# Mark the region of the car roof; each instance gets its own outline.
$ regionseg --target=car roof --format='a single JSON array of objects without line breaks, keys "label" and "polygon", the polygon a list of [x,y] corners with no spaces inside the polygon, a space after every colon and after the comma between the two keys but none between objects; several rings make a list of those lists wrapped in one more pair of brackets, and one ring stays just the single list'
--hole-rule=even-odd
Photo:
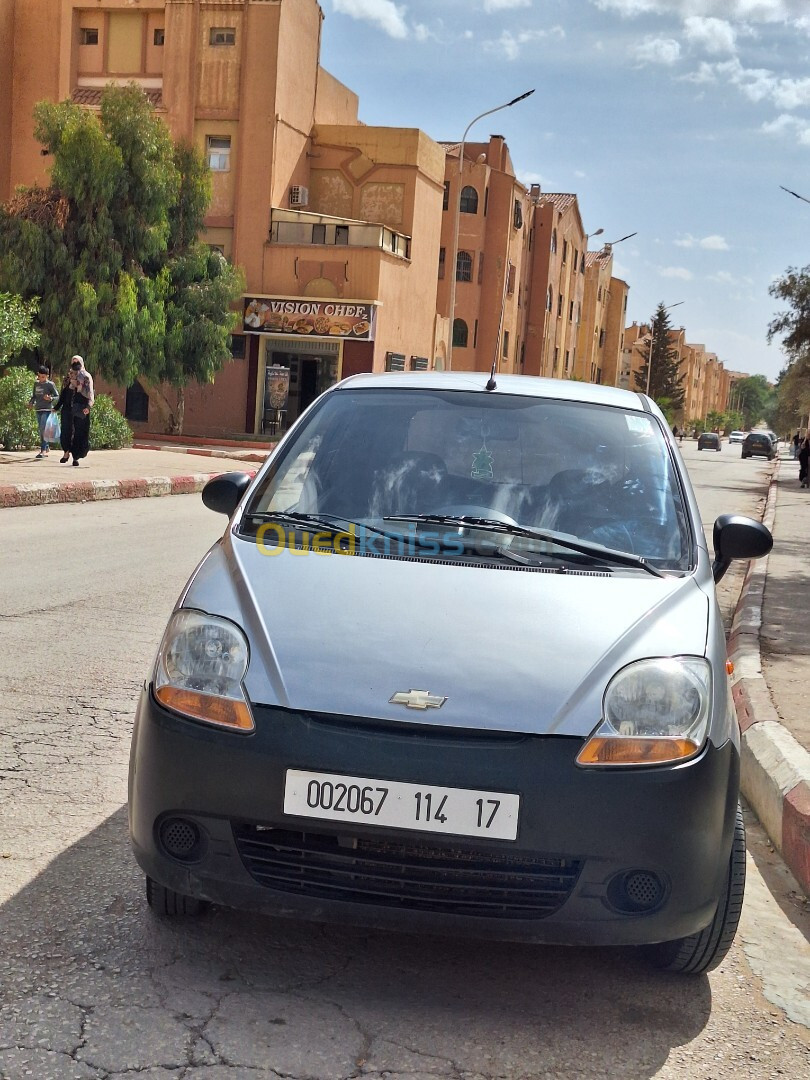
[{"label": "car roof", "polygon": [[[651,405],[642,395],[625,389],[575,381],[528,376],[496,374],[496,389],[492,393],[565,400],[606,405],[639,411],[650,411]],[[399,388],[431,390],[485,391],[489,375],[484,372],[432,372],[415,373],[389,373],[352,375],[333,386],[329,393],[346,389],[387,388]]]}]

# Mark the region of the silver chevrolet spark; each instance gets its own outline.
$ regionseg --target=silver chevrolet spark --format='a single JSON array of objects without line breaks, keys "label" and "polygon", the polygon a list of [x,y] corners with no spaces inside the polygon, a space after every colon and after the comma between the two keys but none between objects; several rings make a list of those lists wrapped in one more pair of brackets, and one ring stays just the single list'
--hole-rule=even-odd
[{"label": "silver chevrolet spark", "polygon": [[649,398],[629,391],[558,380],[455,373],[353,376],[324,393],[297,421],[254,479],[236,472],[209,481],[202,499],[229,518],[228,528],[192,575],[169,622],[137,711],[130,766],[130,829],[151,907],[162,914],[191,914],[210,902],[299,918],[540,942],[645,946],[655,963],[670,970],[699,973],[719,965],[733,940],[742,904],[746,844],[739,806],[739,737],[714,586],[732,560],[764,556],[773,542],[764,525],[731,513],[717,519],[711,559],[692,490],[666,420]]}]

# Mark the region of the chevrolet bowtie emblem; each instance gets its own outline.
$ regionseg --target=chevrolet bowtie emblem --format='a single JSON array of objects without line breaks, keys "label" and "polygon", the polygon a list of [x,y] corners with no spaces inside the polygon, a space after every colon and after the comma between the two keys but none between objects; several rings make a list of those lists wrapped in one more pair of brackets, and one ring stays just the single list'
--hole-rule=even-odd
[{"label": "chevrolet bowtie emblem", "polygon": [[440,708],[448,698],[442,696],[430,694],[428,691],[411,689],[407,692],[397,692],[389,699],[389,703],[407,706],[407,708],[425,710],[429,708]]}]

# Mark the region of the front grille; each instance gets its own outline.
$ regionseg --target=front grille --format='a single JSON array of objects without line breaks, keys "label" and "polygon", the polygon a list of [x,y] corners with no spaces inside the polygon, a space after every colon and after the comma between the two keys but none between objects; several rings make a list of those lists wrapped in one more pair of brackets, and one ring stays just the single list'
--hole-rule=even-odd
[{"label": "front grille", "polygon": [[410,840],[354,838],[347,839],[329,835],[290,831],[246,824],[234,824],[234,835],[243,864],[256,881],[275,890],[316,898],[413,910],[507,919],[536,919],[549,916],[560,908],[573,889],[583,864],[579,860],[441,847]]}]

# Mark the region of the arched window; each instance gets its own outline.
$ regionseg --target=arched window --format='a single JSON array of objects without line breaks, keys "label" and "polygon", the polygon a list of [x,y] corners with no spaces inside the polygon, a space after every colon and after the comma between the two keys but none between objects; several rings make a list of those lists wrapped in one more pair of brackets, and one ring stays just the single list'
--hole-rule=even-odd
[{"label": "arched window", "polygon": [[553,254],[557,252],[557,230],[553,228],[551,236],[551,253]]},{"label": "arched window", "polygon": [[547,293],[547,300],[546,307],[547,311],[551,312],[553,308],[553,289],[551,285],[549,285]]},{"label": "arched window", "polygon": [[456,274],[456,281],[470,282],[472,279],[472,268],[473,260],[471,254],[465,251],[459,251],[457,255]]},{"label": "arched window", "polygon": [[467,347],[468,339],[468,328],[466,322],[461,319],[455,319],[453,323],[453,338],[452,343],[454,348],[458,347],[462,348]]},{"label": "arched window", "polygon": [[461,190],[460,207],[460,212],[472,214],[476,214],[478,207],[478,197],[476,189],[471,186],[466,186]]}]

